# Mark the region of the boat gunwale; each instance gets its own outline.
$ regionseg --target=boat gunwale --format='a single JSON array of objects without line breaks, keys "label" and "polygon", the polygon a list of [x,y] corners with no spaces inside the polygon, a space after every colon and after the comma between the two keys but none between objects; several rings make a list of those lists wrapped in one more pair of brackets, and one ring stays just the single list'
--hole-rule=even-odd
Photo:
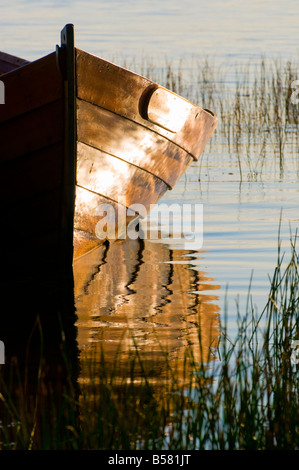
[{"label": "boat gunwale", "polygon": [[[185,126],[190,124],[191,120],[191,112],[195,115],[197,120],[202,120],[202,125],[198,124],[194,130],[201,128],[205,128],[208,133],[212,135],[217,125],[218,120],[216,115],[211,111],[194,104],[184,97],[174,92],[139,74],[121,66],[76,47],[75,50],[76,72],[76,98],[113,113],[145,128],[166,139],[189,154],[197,162],[204,148],[200,150],[198,156],[188,148],[180,143],[179,139],[184,136]],[[137,99],[136,114],[132,112],[127,114],[123,112],[117,111],[107,106],[99,104],[96,99],[91,99],[84,96],[84,89],[82,92],[82,84],[78,84],[80,76],[78,69],[81,67],[80,62],[88,59],[97,62],[97,66],[103,65],[109,68],[112,67],[116,70],[124,73],[130,77],[140,80],[140,84],[136,88],[142,92]],[[148,95],[158,87],[186,102],[191,106],[191,110],[181,130],[177,132],[173,132],[164,128],[160,125],[153,122],[140,111],[140,103],[143,98],[144,92]],[[85,66],[92,68],[90,64]],[[90,85],[87,92],[90,93]],[[183,140],[188,142],[188,139]]]}]

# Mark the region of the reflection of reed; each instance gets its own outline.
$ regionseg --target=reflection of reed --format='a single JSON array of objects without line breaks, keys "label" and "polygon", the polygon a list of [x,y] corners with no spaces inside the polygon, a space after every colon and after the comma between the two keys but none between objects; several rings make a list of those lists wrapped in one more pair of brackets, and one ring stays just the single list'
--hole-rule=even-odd
[{"label": "reflection of reed", "polygon": [[[202,273],[192,268],[192,258],[186,256],[189,252],[182,250],[171,250],[161,242],[153,244],[146,240],[131,240],[127,239],[96,250],[74,262],[76,305],[78,320],[78,344],[82,354],[88,359],[102,347],[107,362],[112,366],[118,353],[120,363],[126,365],[136,341],[143,365],[153,378],[159,378],[164,373],[165,359],[162,350],[167,351],[170,360],[177,360],[177,374],[183,374],[184,364],[184,350],[187,345],[192,345],[196,360],[208,361],[211,353],[210,345],[216,346],[218,334],[218,308],[214,301],[218,298],[211,291],[220,287],[208,283],[209,279]],[[82,363],[82,375],[87,374]],[[202,293],[203,289],[209,292]]]}]

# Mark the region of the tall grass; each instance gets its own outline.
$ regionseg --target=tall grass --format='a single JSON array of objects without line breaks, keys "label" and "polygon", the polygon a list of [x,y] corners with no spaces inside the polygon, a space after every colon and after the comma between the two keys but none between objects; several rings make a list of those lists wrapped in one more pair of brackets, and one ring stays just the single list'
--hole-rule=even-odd
[{"label": "tall grass", "polygon": [[143,63],[138,71],[164,86],[181,95],[203,108],[207,108],[213,111],[218,117],[218,126],[214,135],[209,144],[210,153],[215,157],[214,151],[216,146],[220,146],[220,158],[223,159],[223,154],[228,154],[238,170],[241,180],[245,175],[253,177],[262,176],[265,168],[275,170],[280,178],[284,176],[286,154],[295,160],[295,172],[298,172],[299,132],[298,134],[299,116],[298,107],[292,99],[294,82],[298,77],[298,60],[289,61],[262,59],[257,63],[244,65],[232,70],[214,66],[210,59],[208,57],[190,64],[186,63],[182,60],[175,67],[168,61],[162,69],[155,68],[152,63]]},{"label": "tall grass", "polygon": [[[184,376],[177,374],[176,365],[164,351],[166,374],[159,382],[152,380],[151,374],[138,349],[138,343],[125,365],[122,361],[121,350],[112,367],[108,367],[104,352],[99,359],[90,360],[88,367],[89,380],[79,382],[79,390],[69,377],[60,393],[56,394],[57,384],[43,381],[43,363],[41,360],[34,389],[29,393],[13,365],[8,383],[1,380],[1,413],[0,440],[2,449],[188,449],[299,449],[298,365],[299,353],[292,342],[299,339],[299,257],[295,242],[296,236],[291,240],[291,253],[287,261],[278,249],[277,265],[270,283],[268,299],[262,312],[255,312],[248,301],[247,312],[240,312],[236,338],[229,338],[224,315],[218,344],[211,345],[211,355],[219,358],[203,363],[194,359],[199,356],[192,346],[186,347],[184,362]],[[67,363],[71,360],[62,349],[63,360]]]}]

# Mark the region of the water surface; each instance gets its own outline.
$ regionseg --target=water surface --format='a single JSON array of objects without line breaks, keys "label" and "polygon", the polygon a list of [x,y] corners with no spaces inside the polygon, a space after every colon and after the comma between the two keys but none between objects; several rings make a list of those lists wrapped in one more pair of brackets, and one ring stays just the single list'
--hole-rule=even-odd
[{"label": "water surface", "polygon": [[254,0],[250,2],[240,2],[236,0],[215,0],[211,1],[203,0],[154,0],[150,2],[135,0],[124,1],[111,0],[64,1],[56,0],[17,0],[12,3],[7,0],[2,0],[1,5],[0,32],[1,49],[32,60],[51,51],[59,39],[60,30],[67,23],[74,23],[76,30],[76,39],[78,47],[111,60],[115,57],[137,58],[150,57],[155,61],[167,58],[173,60],[195,56],[208,55],[222,65],[243,60],[257,60],[263,55],[268,57],[281,55],[290,58],[298,54],[298,22],[299,6],[297,0]]},{"label": "water surface", "polygon": [[[166,194],[161,202],[202,203],[204,208],[204,234],[202,246],[157,242],[127,240],[94,253],[75,265],[78,342],[82,351],[92,350],[97,345],[104,344],[111,359],[125,331],[125,358],[132,344],[133,331],[148,362],[155,365],[153,375],[161,374],[158,342],[176,354],[189,342],[197,344],[196,326],[202,325],[206,358],[211,348],[207,338],[210,332],[215,345],[218,333],[218,322],[226,307],[232,336],[235,330],[237,310],[244,311],[251,277],[252,304],[260,311],[266,303],[270,277],[276,266],[279,223],[281,218],[281,236],[283,247],[288,248],[291,224],[293,232],[298,226],[298,171],[298,141],[285,147],[282,169],[277,143],[267,143],[266,159],[261,157],[260,147],[252,145],[246,151],[228,146],[222,133],[220,120],[219,127],[198,163],[193,163],[174,190]],[[198,81],[193,65],[208,55],[216,70],[223,70],[226,84],[235,84],[235,64],[259,63],[261,56],[272,59],[280,57],[286,60],[298,60],[299,38],[298,26],[299,4],[296,0],[281,0],[241,2],[233,1],[163,0],[149,2],[132,0],[126,2],[114,1],[32,1],[18,0],[12,3],[5,0],[1,2],[0,37],[1,50],[32,60],[51,52],[60,41],[60,31],[65,23],[74,22],[77,46],[106,59],[135,64],[137,72],[151,68],[164,69],[168,60],[174,68],[182,62],[189,75],[183,75],[182,90],[200,97]],[[241,173],[238,163],[241,154]],[[219,116],[221,109],[213,109]]]}]

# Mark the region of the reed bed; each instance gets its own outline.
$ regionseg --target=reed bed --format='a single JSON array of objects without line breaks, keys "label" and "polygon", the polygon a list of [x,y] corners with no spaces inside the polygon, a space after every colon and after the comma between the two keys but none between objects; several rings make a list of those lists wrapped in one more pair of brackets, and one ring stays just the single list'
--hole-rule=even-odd
[{"label": "reed bed", "polygon": [[[137,343],[125,365],[121,360],[121,350],[112,367],[107,368],[105,356],[89,361],[90,379],[77,384],[69,378],[60,394],[56,394],[57,384],[45,382],[43,378],[43,369],[45,362],[41,360],[34,389],[30,394],[18,374],[17,367],[11,366],[10,381],[5,383],[1,379],[1,405],[0,444],[2,449],[88,449],[129,450],[133,449],[228,450],[297,450],[299,446],[299,410],[298,395],[299,329],[299,257],[294,236],[291,242],[291,253],[287,261],[278,249],[277,265],[270,283],[268,299],[263,312],[256,312],[248,301],[246,312],[239,312],[237,334],[235,338],[228,338],[225,314],[222,322],[218,344],[211,345],[211,360],[204,363],[195,359],[198,355],[193,346],[186,347],[184,362],[184,380],[178,378],[175,362],[164,352],[167,375],[158,383],[152,380],[150,371],[144,362]],[[71,367],[68,356],[62,349],[63,360]]]},{"label": "reed bed", "polygon": [[263,59],[257,62],[236,66],[233,70],[222,67],[215,67],[208,56],[199,61],[194,59],[191,64],[181,60],[174,66],[168,60],[162,68],[155,68],[150,60],[141,64],[130,64],[141,74],[146,76],[188,99],[203,108],[207,108],[213,111],[218,117],[218,127],[208,146],[208,153],[214,161],[218,154],[219,160],[223,160],[223,155],[229,155],[233,167],[237,168],[242,181],[245,176],[256,178],[268,173],[269,168],[282,178],[290,160],[294,160],[292,168],[298,178],[299,170],[299,137],[298,126],[299,122],[298,83],[297,85],[299,65],[297,59],[290,61]]}]

